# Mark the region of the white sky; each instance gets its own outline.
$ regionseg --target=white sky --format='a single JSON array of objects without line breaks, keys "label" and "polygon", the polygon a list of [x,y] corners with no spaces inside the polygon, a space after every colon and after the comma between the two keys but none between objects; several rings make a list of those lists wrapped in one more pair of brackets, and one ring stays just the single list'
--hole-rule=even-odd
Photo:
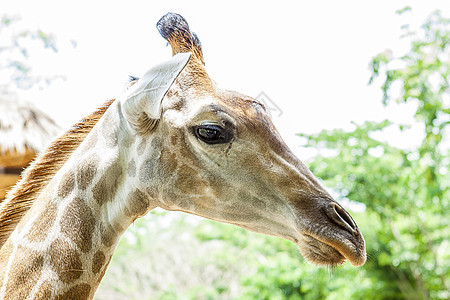
[{"label": "white sky", "polygon": [[[34,102],[66,127],[75,122],[108,99],[118,96],[129,75],[140,76],[151,66],[170,57],[171,51],[154,26],[161,16],[170,11],[182,14],[188,21],[192,31],[196,32],[202,42],[207,69],[213,79],[221,86],[255,97],[263,90],[282,111],[282,115],[274,117],[274,121],[285,140],[300,158],[307,156],[305,148],[299,148],[300,140],[294,133],[314,133],[322,129],[351,128],[351,121],[380,120],[387,118],[403,122],[411,121],[412,108],[393,106],[385,108],[381,105],[381,93],[378,87],[367,85],[370,75],[368,65],[371,58],[387,48],[394,49],[394,54],[406,49],[408,45],[399,39],[401,25],[407,23],[420,24],[431,11],[439,8],[446,17],[450,16],[450,1],[391,1],[220,1],[71,1],[29,1],[13,0],[0,3],[0,14],[21,15],[23,26],[54,33],[57,37],[58,55],[41,50],[30,57],[36,74],[65,75],[67,81],[55,81],[47,90],[22,92],[20,96]],[[414,132],[395,137],[397,143],[412,143]],[[399,16],[394,12],[407,5],[412,6],[414,12]],[[76,40],[77,48],[72,48],[70,40]]]}]

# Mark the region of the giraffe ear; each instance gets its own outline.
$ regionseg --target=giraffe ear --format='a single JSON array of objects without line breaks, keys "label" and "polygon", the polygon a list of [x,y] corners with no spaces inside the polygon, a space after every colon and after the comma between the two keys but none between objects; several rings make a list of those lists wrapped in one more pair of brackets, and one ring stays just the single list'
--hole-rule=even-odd
[{"label": "giraffe ear", "polygon": [[143,126],[149,129],[149,124],[155,125],[161,114],[161,102],[167,92],[177,77],[189,61],[192,53],[179,53],[170,60],[157,65],[148,70],[142,77],[123,94],[120,100],[122,105],[124,115],[127,120],[138,129]]}]

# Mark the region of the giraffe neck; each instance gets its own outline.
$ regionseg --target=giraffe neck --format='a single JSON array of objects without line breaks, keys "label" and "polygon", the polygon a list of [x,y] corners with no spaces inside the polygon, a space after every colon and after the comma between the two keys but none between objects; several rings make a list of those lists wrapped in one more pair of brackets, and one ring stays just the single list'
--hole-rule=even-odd
[{"label": "giraffe neck", "polygon": [[50,182],[0,250],[0,299],[28,299],[65,296],[71,299],[81,299],[92,298],[105,272],[119,238],[133,221],[153,207],[146,193],[133,186],[132,179],[136,174],[135,162],[129,159],[130,153],[134,153],[142,146],[132,142],[129,131],[121,116],[120,104],[117,102],[112,105],[84,141]]}]

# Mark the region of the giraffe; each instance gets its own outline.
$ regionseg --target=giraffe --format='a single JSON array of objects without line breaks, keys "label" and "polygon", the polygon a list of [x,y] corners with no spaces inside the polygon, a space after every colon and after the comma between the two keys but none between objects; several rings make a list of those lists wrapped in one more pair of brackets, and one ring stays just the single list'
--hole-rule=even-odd
[{"label": "giraffe", "polygon": [[354,266],[362,266],[366,261],[365,243],[362,235],[352,218],[328,193],[309,170],[287,147],[271,121],[264,106],[256,100],[236,92],[220,89],[206,73],[200,39],[190,30],[185,18],[169,12],[158,21],[157,28],[172,48],[172,59],[153,67],[140,79],[134,78],[124,93],[75,125],[50,145],[23,174],[23,178],[11,192],[0,207],[0,299],[92,299],[105,272],[120,237],[135,220],[157,207],[170,211],[181,211],[217,221],[236,225],[249,230],[290,240],[295,243],[306,260],[318,265],[338,265],[347,260]]}]

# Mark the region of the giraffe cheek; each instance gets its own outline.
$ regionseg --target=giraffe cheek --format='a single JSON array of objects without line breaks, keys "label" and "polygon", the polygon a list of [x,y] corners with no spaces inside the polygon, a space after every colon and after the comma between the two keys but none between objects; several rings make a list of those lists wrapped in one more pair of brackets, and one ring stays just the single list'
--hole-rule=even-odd
[{"label": "giraffe cheek", "polygon": [[175,155],[169,152],[162,151],[159,157],[157,158],[152,157],[145,160],[137,169],[138,187],[143,191],[153,200],[158,194],[158,190],[162,187],[172,182],[171,179],[176,172],[178,165],[175,159]]},{"label": "giraffe cheek", "polygon": [[206,188],[207,184],[204,179],[200,177],[198,172],[193,168],[187,164],[183,164],[178,170],[177,175],[175,186],[177,186],[181,192],[189,195],[196,194],[194,195],[202,194]]},{"label": "giraffe cheek", "polygon": [[160,163],[158,175],[162,178],[166,178],[167,179],[171,177],[175,172],[178,166],[177,160],[176,159],[176,155],[169,151],[165,150],[161,152],[161,155],[159,161]]},{"label": "giraffe cheek", "polygon": [[154,160],[152,159],[148,159],[144,161],[144,163],[140,166],[139,171],[139,181],[145,185],[147,183],[155,178],[156,178],[156,164]]}]

